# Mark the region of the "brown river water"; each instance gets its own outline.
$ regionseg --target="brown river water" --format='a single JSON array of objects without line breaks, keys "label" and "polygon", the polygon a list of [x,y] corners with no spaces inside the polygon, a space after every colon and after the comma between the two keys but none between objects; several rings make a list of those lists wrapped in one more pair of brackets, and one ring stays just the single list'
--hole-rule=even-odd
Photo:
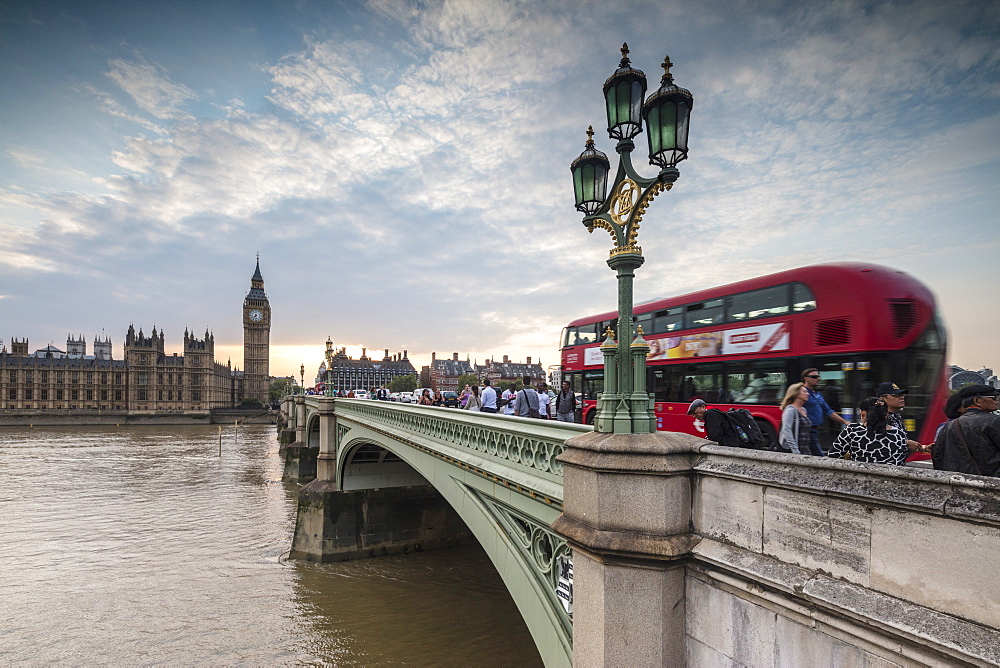
[{"label": "brown river water", "polygon": [[542,665],[528,631],[494,567],[478,546],[324,565],[286,560],[294,527],[297,485],[282,483],[276,433],[272,426],[223,427],[221,458],[217,426],[154,427],[0,427],[0,664],[367,665],[455,666],[460,665]]}]

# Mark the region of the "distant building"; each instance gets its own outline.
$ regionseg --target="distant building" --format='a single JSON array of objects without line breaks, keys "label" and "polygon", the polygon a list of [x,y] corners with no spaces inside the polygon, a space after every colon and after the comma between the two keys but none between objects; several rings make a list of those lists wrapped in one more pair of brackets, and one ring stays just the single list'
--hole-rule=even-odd
[{"label": "distant building", "polygon": [[0,350],[0,410],[113,410],[154,412],[207,409],[233,406],[236,402],[238,383],[231,367],[214,361],[214,336],[207,331],[203,340],[184,331],[184,356],[164,353],[164,334],[155,328],[149,337],[130,326],[126,336],[124,360],[113,360],[111,338],[94,338],[94,355],[87,355],[84,337],[68,337],[65,352],[51,344],[28,354],[28,339],[12,340],[12,351]]},{"label": "distant building", "polygon": [[431,363],[428,367],[429,376],[431,383],[431,388],[436,391],[458,391],[458,378],[463,375],[476,373],[475,369],[469,360],[460,360],[457,352],[453,354],[452,359],[437,359],[436,352],[432,352]]},{"label": "distant building", "polygon": [[165,352],[165,334],[154,327],[149,337],[130,324],[125,338],[124,359],[113,360],[111,337],[94,337],[93,355],[87,355],[87,343],[83,335],[68,335],[65,352],[52,344],[29,354],[28,339],[12,339],[10,353],[0,344],[0,410],[116,410],[150,412],[177,411],[198,411],[239,405],[246,396],[267,402],[269,381],[268,368],[271,311],[264,288],[258,260],[250,288],[243,302],[245,373],[214,359],[214,335],[207,330],[201,339],[185,330],[182,354]]},{"label": "distant building", "polygon": [[988,385],[992,387],[1000,387],[1000,381],[994,373],[992,369],[984,368],[978,371],[973,371],[964,369],[956,365],[949,365],[949,389],[956,390],[964,386],[972,384],[981,384]]},{"label": "distant building", "polygon": [[480,378],[489,378],[493,386],[504,385],[520,380],[525,376],[530,376],[533,384],[546,381],[546,375],[541,363],[532,363],[532,357],[527,357],[524,363],[511,362],[508,356],[504,355],[501,361],[487,360],[480,373]]},{"label": "distant building", "polygon": [[385,349],[383,359],[372,359],[367,354],[367,349],[363,347],[361,356],[358,360],[348,356],[345,348],[334,350],[332,339],[328,338],[326,345],[326,360],[320,367],[318,373],[324,382],[335,391],[349,392],[356,389],[366,390],[388,385],[395,378],[408,375],[416,375],[416,371],[408,359],[407,350],[390,356],[389,350]]}]

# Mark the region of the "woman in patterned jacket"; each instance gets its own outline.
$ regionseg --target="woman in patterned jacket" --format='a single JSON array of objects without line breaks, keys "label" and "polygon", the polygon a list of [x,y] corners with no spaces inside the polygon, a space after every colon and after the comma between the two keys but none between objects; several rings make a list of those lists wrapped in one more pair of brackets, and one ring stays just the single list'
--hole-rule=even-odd
[{"label": "woman in patterned jacket", "polygon": [[906,432],[890,424],[888,418],[889,413],[884,401],[880,398],[870,397],[863,400],[859,406],[860,423],[849,423],[839,434],[828,454],[829,457],[850,459],[860,462],[903,465],[912,450],[908,445]]}]

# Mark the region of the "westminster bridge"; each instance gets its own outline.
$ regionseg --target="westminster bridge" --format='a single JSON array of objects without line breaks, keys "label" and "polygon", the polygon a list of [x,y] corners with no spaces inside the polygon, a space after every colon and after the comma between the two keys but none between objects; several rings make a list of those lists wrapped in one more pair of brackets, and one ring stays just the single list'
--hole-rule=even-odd
[{"label": "westminster bridge", "polygon": [[280,427],[286,479],[309,483],[301,487],[292,558],[329,561],[444,547],[469,540],[478,540],[502,577],[547,666],[688,665],[800,666],[805,665],[1000,665],[1000,481],[976,476],[721,447],[691,435],[660,432],[639,437],[597,433],[588,426],[369,400],[295,396],[284,399]]}]

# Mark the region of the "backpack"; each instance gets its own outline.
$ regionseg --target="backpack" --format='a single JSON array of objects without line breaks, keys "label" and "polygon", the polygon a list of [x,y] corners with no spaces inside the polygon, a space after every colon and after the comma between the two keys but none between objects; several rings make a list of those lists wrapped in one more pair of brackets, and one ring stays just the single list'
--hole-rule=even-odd
[{"label": "backpack", "polygon": [[705,424],[709,439],[714,440],[723,446],[756,449],[768,449],[769,444],[764,437],[759,425],[746,408],[735,408],[725,412],[719,409],[707,409],[705,416]]}]

